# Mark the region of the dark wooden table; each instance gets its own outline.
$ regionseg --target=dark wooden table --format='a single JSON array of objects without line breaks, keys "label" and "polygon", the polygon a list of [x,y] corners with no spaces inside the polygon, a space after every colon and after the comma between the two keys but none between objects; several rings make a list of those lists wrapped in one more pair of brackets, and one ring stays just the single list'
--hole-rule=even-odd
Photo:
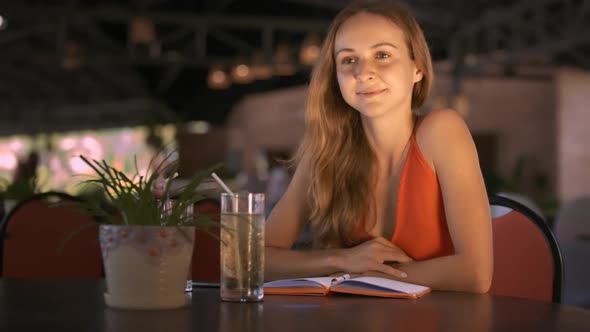
[{"label": "dark wooden table", "polygon": [[103,300],[104,280],[41,281],[0,279],[0,331],[123,331],[127,332],[148,331],[180,332],[185,331],[295,331],[299,332],[328,331],[496,331],[590,331],[590,311],[574,307],[513,298],[450,292],[434,292],[416,300],[385,299],[353,296],[310,297],[300,296],[266,296],[264,302],[248,304],[226,303],[219,301],[219,289],[195,289],[192,294],[192,305],[182,309],[165,311],[137,311],[115,310],[104,306]]}]

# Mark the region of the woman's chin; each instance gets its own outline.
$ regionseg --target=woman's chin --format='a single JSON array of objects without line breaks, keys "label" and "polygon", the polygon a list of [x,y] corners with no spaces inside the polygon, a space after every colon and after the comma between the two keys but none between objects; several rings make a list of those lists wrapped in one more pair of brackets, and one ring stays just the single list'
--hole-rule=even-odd
[{"label": "woman's chin", "polygon": [[385,115],[388,111],[388,110],[382,107],[372,106],[368,106],[366,105],[363,107],[356,108],[362,117],[370,119],[377,118],[379,118]]}]

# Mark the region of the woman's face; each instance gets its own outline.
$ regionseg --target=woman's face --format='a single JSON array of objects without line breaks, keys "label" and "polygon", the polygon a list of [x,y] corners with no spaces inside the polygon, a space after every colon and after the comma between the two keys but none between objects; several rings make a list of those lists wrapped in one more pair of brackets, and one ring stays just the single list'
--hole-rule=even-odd
[{"label": "woman's face", "polygon": [[416,67],[410,56],[404,33],[398,26],[383,16],[369,13],[359,13],[347,19],[340,27],[335,37],[334,54],[338,84],[342,95],[346,102],[361,113],[364,117],[376,118],[396,109],[411,109],[412,90],[414,83],[422,80],[422,73]]}]

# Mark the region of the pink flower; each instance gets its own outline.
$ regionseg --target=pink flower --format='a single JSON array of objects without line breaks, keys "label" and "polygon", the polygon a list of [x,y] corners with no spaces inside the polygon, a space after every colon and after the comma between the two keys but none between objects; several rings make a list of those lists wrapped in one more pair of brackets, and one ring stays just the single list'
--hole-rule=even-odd
[{"label": "pink flower", "polygon": [[152,188],[152,192],[155,197],[158,198],[162,198],[164,195],[167,183],[166,179],[164,179],[160,174],[157,179],[153,182]]}]

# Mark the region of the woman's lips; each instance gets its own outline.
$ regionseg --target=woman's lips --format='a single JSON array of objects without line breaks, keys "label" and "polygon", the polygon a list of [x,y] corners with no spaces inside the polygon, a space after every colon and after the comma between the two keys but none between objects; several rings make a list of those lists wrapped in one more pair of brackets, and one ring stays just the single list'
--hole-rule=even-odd
[{"label": "woman's lips", "polygon": [[382,90],[369,90],[365,91],[357,92],[357,95],[364,97],[368,97],[375,96],[386,90],[384,89],[380,89]]}]

